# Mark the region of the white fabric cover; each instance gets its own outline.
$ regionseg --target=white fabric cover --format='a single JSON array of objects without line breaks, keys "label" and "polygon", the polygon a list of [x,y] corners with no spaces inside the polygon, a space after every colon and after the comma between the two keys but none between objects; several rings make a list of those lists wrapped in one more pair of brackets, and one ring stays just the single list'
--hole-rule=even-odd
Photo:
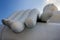
[{"label": "white fabric cover", "polygon": [[[5,19],[3,20],[5,24],[6,25],[11,28],[14,32],[19,32],[23,31],[25,27],[24,24],[25,19],[28,17],[30,9],[24,11],[23,10],[15,14],[13,14],[13,16],[8,18],[8,19]],[[12,20],[13,17],[15,19]],[[9,19],[9,18],[10,18],[10,19]]]},{"label": "white fabric cover", "polygon": [[32,9],[29,13],[28,17],[25,21],[26,26],[29,28],[31,28],[35,26],[37,22],[37,16],[40,12],[39,13],[38,9]]},{"label": "white fabric cover", "polygon": [[57,7],[53,4],[49,4],[47,5],[43,8],[43,12],[41,16],[40,15],[40,19],[43,21],[46,21],[52,17],[54,12],[58,11]]}]

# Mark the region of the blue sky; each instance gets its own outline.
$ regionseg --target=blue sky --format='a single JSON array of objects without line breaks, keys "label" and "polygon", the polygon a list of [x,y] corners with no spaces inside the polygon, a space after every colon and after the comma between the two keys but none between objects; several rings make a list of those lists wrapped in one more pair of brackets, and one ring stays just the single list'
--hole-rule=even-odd
[{"label": "blue sky", "polygon": [[0,0],[0,23],[1,25],[1,20],[4,18],[6,18],[10,15],[15,11],[17,10],[28,9],[36,8],[40,10],[42,10],[42,6],[44,5],[44,0]]}]

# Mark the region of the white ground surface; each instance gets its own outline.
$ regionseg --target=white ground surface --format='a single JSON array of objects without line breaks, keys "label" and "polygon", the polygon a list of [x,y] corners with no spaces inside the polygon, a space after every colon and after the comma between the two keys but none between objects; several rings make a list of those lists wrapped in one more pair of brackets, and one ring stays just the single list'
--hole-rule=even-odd
[{"label": "white ground surface", "polygon": [[2,40],[60,40],[60,24],[58,23],[37,23],[35,27],[31,29],[24,28],[26,29],[22,32],[21,33],[17,33],[17,34],[13,32],[7,27],[5,27],[3,31]]}]

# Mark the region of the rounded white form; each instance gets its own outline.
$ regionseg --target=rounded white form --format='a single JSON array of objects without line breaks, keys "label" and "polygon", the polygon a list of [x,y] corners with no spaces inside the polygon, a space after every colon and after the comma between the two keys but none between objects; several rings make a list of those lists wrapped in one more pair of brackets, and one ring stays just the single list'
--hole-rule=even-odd
[{"label": "rounded white form", "polygon": [[15,21],[3,19],[3,23],[9,27],[15,32],[20,32],[24,30],[24,25],[18,21]]},{"label": "rounded white form", "polygon": [[52,17],[53,16],[53,12],[57,11],[58,10],[56,6],[53,4],[49,4],[45,6],[43,10],[43,12],[40,18],[42,21],[46,21]]},{"label": "rounded white form", "polygon": [[25,25],[29,28],[31,28],[35,26],[36,24],[37,18],[37,14],[41,13],[36,9],[32,9],[29,14],[28,17],[25,21]]},{"label": "rounded white form", "polygon": [[10,25],[12,30],[15,32],[20,32],[24,30],[24,25],[21,23],[17,21],[18,22],[14,22]]},{"label": "rounded white form", "polygon": [[[4,24],[10,28],[15,32],[19,32],[23,31],[25,26],[24,27],[24,22],[28,15],[29,15],[30,9],[26,10],[25,11],[23,10],[19,11],[21,12],[16,13],[13,15],[12,16],[12,17],[7,19],[4,19],[2,20],[3,24]],[[12,20],[11,18],[15,18]]]},{"label": "rounded white form", "polygon": [[31,19],[29,18],[25,20],[25,25],[29,28],[35,27],[33,26],[37,24]]}]

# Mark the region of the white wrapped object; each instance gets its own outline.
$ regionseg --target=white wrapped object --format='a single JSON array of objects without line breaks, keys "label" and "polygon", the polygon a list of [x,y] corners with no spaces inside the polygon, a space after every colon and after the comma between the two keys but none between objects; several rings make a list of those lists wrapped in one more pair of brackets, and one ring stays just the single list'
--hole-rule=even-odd
[{"label": "white wrapped object", "polygon": [[23,31],[24,27],[24,24],[17,20],[17,16],[20,17],[21,17],[24,11],[20,11],[20,12],[14,14],[7,19],[4,19],[2,20],[3,24],[9,27],[15,32],[19,32]]},{"label": "white wrapped object", "polygon": [[8,17],[9,20],[15,20],[18,14],[20,18],[22,14],[23,14],[24,10],[20,10],[22,11],[17,11],[13,13],[13,14]]},{"label": "white wrapped object", "polygon": [[53,13],[54,12],[58,10],[56,6],[53,4],[49,4],[45,6],[43,10],[43,12],[40,18],[42,21],[46,21],[52,17]]},{"label": "white wrapped object", "polygon": [[24,23],[25,19],[28,17],[30,10],[31,9],[26,9],[28,10],[23,11],[25,10],[21,10],[17,15],[16,13],[14,20],[17,21]]},{"label": "white wrapped object", "polygon": [[30,14],[26,20],[25,21],[25,25],[30,28],[34,27],[36,24],[37,18],[37,14],[41,13],[36,9],[32,9],[30,12]]},{"label": "white wrapped object", "polygon": [[22,10],[16,14],[14,20],[17,20],[21,18],[25,11],[26,10]]},{"label": "white wrapped object", "polygon": [[23,14],[18,20],[23,23],[24,23],[26,19],[30,13],[28,13],[32,10],[28,9],[26,10],[25,10]]},{"label": "white wrapped object", "polygon": [[18,21],[11,20],[5,19],[4,18],[3,23],[10,28],[15,32],[20,32],[24,30],[24,25]]},{"label": "white wrapped object", "polygon": [[25,26],[23,25],[25,24],[23,24],[28,15],[29,15],[30,9],[29,9],[25,11],[20,11],[19,13],[15,15],[14,20],[10,19],[12,20],[7,19],[3,20],[3,23],[8,26],[15,32],[19,32],[23,31]]}]

